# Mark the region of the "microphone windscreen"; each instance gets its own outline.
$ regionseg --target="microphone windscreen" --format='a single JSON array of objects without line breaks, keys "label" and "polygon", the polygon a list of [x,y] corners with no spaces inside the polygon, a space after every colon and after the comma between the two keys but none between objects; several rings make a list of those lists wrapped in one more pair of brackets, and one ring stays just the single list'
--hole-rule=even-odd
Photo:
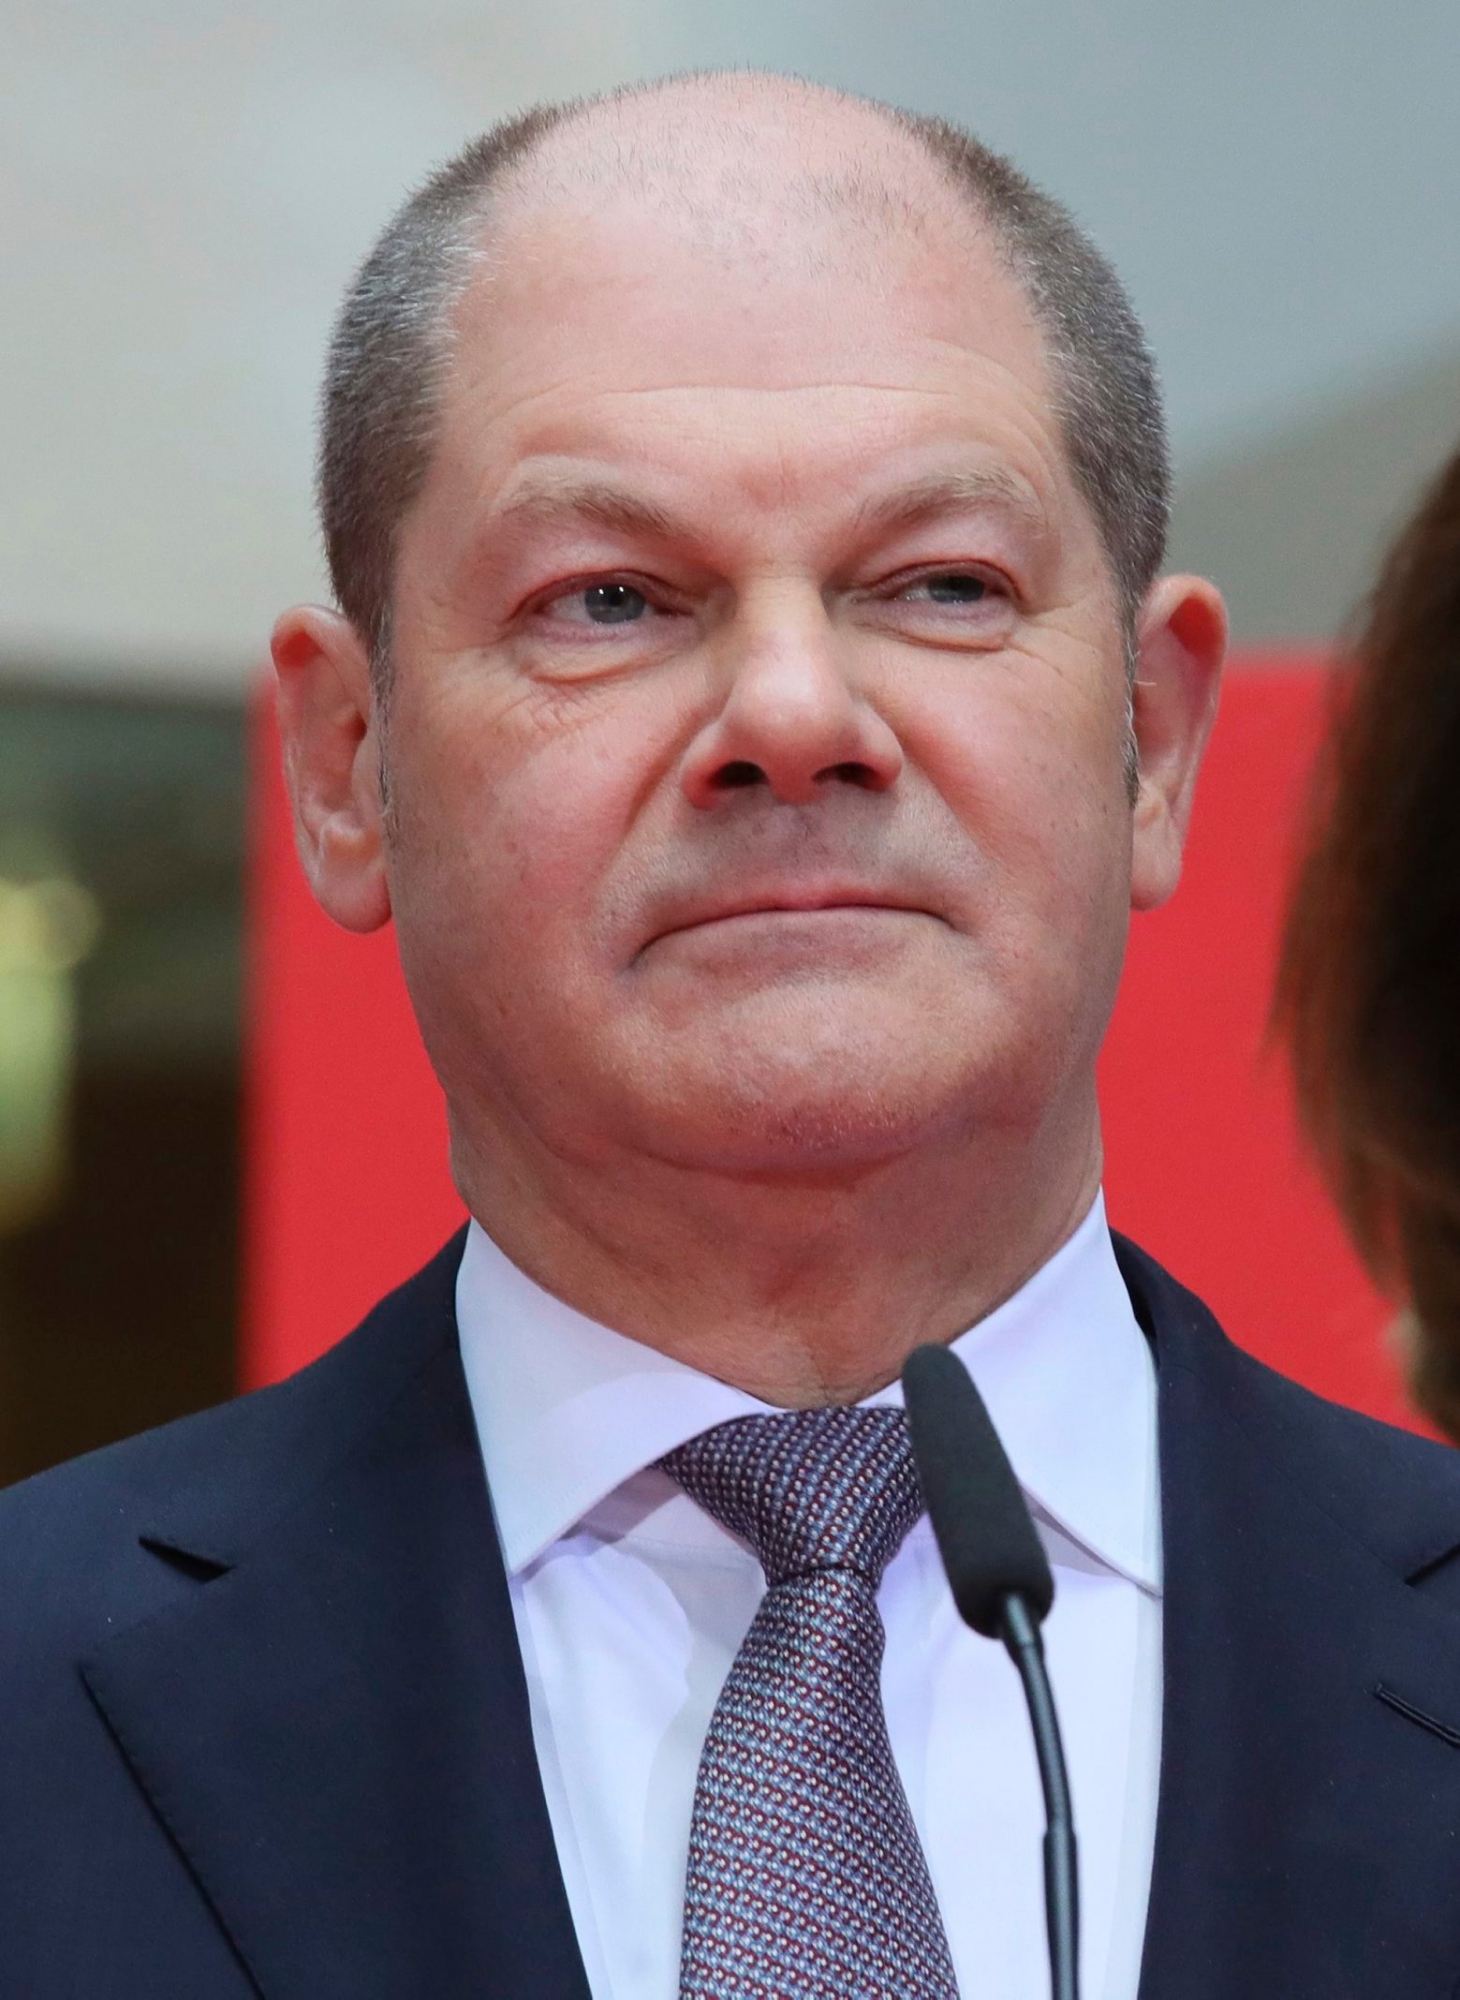
[{"label": "microphone windscreen", "polygon": [[1036,1620],[1042,1620],[1053,1602],[1054,1588],[1050,1567],[1017,1480],[981,1396],[965,1366],[946,1346],[924,1345],[909,1354],[901,1376],[915,1462],[926,1505],[955,1603],[965,1622],[986,1637],[1001,1637],[1003,1599],[1010,1593],[1022,1594]]}]

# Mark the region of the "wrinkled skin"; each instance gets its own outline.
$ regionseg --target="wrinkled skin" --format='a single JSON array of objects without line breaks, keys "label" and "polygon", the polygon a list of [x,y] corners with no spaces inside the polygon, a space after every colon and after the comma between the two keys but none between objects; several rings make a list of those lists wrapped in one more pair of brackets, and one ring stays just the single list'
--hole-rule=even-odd
[{"label": "wrinkled skin", "polygon": [[605,120],[649,125],[661,164],[685,129],[684,107],[621,107],[556,137],[494,221],[493,253],[461,304],[432,470],[399,541],[392,685],[385,731],[358,637],[335,614],[301,609],[276,630],[286,740],[306,866],[327,910],[361,930],[393,916],[418,1018],[450,1105],[455,1172],[472,1209],[520,1264],[593,1315],[782,1403],[847,1398],[887,1380],[914,1339],[950,1337],[1022,1281],[1079,1222],[1101,1171],[1093,1066],[1117,984],[1129,909],[1155,906],[1172,890],[1224,640],[1220,600],[1197,578],[1163,579],[1142,609],[1134,721],[1141,771],[1131,806],[1124,638],[1106,553],[1068,467],[1038,331],[989,238],[906,142],[857,106],[797,118],[794,93],[767,112],[746,79],[735,123],[704,126],[673,175],[605,173]]}]

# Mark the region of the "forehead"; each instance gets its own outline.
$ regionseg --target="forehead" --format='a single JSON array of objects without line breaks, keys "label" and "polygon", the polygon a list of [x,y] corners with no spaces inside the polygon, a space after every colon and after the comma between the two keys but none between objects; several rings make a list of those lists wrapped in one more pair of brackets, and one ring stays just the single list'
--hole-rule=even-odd
[{"label": "forehead", "polygon": [[857,106],[850,120],[739,122],[720,139],[705,116],[626,142],[622,133],[571,133],[507,191],[490,220],[477,270],[454,315],[452,353],[439,410],[435,477],[484,495],[532,455],[649,456],[689,468],[708,489],[735,461],[780,485],[782,493],[844,476],[845,463],[906,445],[971,440],[1041,490],[1062,484],[1064,465],[1043,342],[991,228],[913,144]]}]

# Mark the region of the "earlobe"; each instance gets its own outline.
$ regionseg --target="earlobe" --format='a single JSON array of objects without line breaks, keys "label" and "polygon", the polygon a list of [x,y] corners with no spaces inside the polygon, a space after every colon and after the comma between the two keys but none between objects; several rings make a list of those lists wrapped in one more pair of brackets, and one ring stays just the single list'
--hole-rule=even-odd
[{"label": "earlobe", "polygon": [[327,914],[347,929],[366,933],[389,920],[377,713],[367,651],[355,629],[338,612],[307,605],[284,613],[274,628],[271,651],[277,675],[279,723],[286,779],[293,807],[298,852],[314,895]]},{"label": "earlobe", "polygon": [[1136,670],[1132,698],[1133,724],[1138,762],[1138,779],[1134,808],[1131,902],[1134,910],[1152,909],[1165,902],[1176,889],[1199,765],[1215,717],[1227,637],[1227,616],[1217,587],[1194,575],[1160,578],[1149,593],[1138,625]]}]

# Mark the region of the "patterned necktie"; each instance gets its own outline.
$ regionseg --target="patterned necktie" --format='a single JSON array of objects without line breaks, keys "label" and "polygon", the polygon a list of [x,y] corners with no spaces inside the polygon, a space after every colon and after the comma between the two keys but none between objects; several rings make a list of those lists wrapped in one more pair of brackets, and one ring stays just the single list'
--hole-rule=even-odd
[{"label": "patterned necktie", "polygon": [[957,2000],[956,1982],[935,1894],[890,1748],[879,1684],[885,1633],[875,1599],[884,1568],[923,1509],[902,1411],[837,1408],[731,1421],[668,1454],[660,1463],[703,1508],[756,1549],[769,1586],[715,1706],[699,1767],[691,1829],[681,1965],[680,2000]]}]

